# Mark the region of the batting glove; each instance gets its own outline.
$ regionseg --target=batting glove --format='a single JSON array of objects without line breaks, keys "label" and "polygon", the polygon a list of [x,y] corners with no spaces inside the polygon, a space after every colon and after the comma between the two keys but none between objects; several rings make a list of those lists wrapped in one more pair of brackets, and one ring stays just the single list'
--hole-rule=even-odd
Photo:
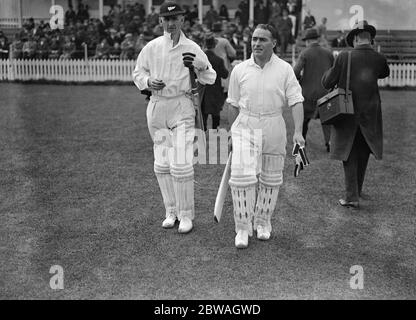
[{"label": "batting glove", "polygon": [[182,54],[183,58],[183,62],[186,68],[194,68],[200,71],[206,70],[208,67],[204,62],[193,53],[189,52],[187,52]]},{"label": "batting glove", "polygon": [[305,147],[298,144],[295,144],[293,149],[292,154],[295,158],[295,165],[294,176],[296,177],[299,175],[300,171],[310,164],[310,163],[307,157]]}]

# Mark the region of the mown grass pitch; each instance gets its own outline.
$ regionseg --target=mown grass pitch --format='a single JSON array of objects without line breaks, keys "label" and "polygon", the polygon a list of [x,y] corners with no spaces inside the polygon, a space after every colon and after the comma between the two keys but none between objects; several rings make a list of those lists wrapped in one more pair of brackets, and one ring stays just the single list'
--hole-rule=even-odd
[{"label": "mown grass pitch", "polygon": [[[261,242],[253,238],[247,250],[237,250],[234,246],[231,196],[227,196],[223,220],[218,225],[213,222],[213,206],[224,165],[196,165],[195,190],[196,212],[195,229],[188,235],[179,235],[176,230],[161,229],[164,212],[161,197],[153,171],[152,143],[148,134],[145,116],[146,103],[134,86],[79,86],[0,84],[0,162],[1,166],[0,217],[1,250],[0,255],[0,299],[66,298],[191,299],[372,298],[416,298],[415,186],[416,130],[416,91],[382,91],[385,138],[384,160],[378,163],[371,156],[364,190],[372,199],[363,202],[361,211],[356,212],[336,206],[338,198],[343,195],[343,179],[342,164],[328,159],[318,121],[312,122],[307,145],[311,164],[298,178],[293,178],[293,162],[289,154],[292,145],[288,143],[283,186],[280,191],[278,206],[273,219],[273,235],[269,242]],[[52,290],[49,285],[51,265],[61,265],[64,270],[64,290]],[[350,267],[361,264],[365,274],[363,290],[351,290],[350,285]],[[290,112],[285,111],[289,142],[294,128]]]}]

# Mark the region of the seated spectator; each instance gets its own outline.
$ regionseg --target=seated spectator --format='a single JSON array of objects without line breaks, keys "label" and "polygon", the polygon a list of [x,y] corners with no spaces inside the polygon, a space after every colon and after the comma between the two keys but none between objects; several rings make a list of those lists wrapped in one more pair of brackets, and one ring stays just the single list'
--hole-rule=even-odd
[{"label": "seated spectator", "polygon": [[49,49],[49,59],[59,59],[59,58],[61,55],[61,46],[59,38],[59,36],[54,36],[51,41],[51,43]]},{"label": "seated spectator", "polygon": [[109,58],[113,60],[120,59],[121,50],[120,45],[118,42],[115,42],[113,46],[110,48],[109,57]]},{"label": "seated spectator", "polygon": [[8,43],[8,39],[2,30],[0,30],[0,37],[4,37],[7,43]]},{"label": "seated spectator", "polygon": [[121,19],[121,14],[122,8],[121,10],[121,5],[117,4],[119,5],[114,6],[114,9],[112,10],[110,10],[109,15],[110,19],[112,19],[113,25],[112,23],[112,27],[117,28],[119,27]]},{"label": "seated spectator", "polygon": [[37,27],[37,29],[43,32],[44,32],[49,28],[49,24],[46,24],[42,19]]},{"label": "seated spectator", "polygon": [[139,29],[142,23],[139,16],[134,16],[132,21],[128,24],[126,29],[128,33],[130,33],[133,35],[138,35],[139,33]]},{"label": "seated spectator", "polygon": [[134,45],[133,36],[131,33],[127,33],[129,34],[126,34],[125,38],[121,44],[121,53],[120,58],[123,60],[130,60],[134,58]]},{"label": "seated spectator", "polygon": [[94,59],[107,59],[109,58],[110,48],[111,48],[106,38],[103,38],[101,42],[96,46],[96,50],[95,55],[93,58]]},{"label": "seated spectator", "polygon": [[148,22],[149,27],[153,29],[155,26],[159,24],[159,15],[155,12],[155,8],[153,5],[151,8],[151,12],[148,16],[146,20],[147,24]]},{"label": "seated spectator", "polygon": [[77,16],[76,15],[77,20],[82,22],[86,20],[90,20],[89,7],[88,5],[83,6],[85,5],[81,2],[80,1],[78,9]]},{"label": "seated spectator", "polygon": [[336,48],[345,47],[347,46],[344,34],[341,30],[337,32],[339,33],[338,34],[337,37],[332,40],[331,45],[331,46]]},{"label": "seated spectator", "polygon": [[94,24],[95,30],[98,34],[100,38],[106,36],[105,31],[105,27],[103,23],[99,19],[95,19]]},{"label": "seated spectator", "polygon": [[46,37],[41,37],[37,47],[36,58],[39,59],[48,59],[49,55],[49,45],[47,40]]},{"label": "seated spectator", "polygon": [[15,38],[11,45],[11,51],[13,60],[14,59],[22,59],[23,57],[23,43],[21,40],[21,38],[20,33],[16,33],[15,36]]},{"label": "seated spectator", "polygon": [[0,60],[5,60],[9,58],[9,45],[8,45],[6,37],[2,36],[0,36]]},{"label": "seated spectator", "polygon": [[146,42],[144,34],[140,34],[137,39],[136,43],[135,44],[135,56],[137,57],[141,51],[147,43],[147,40]]},{"label": "seated spectator", "polygon": [[142,31],[141,34],[143,34],[145,42],[149,42],[154,39],[154,36],[153,29],[149,27],[149,25],[147,23],[143,23],[142,27]]},{"label": "seated spectator", "polygon": [[121,41],[126,37],[124,36],[128,33],[127,32],[125,28],[125,25],[124,24],[120,24],[119,29],[118,36],[121,40]]},{"label": "seated spectator", "polygon": [[121,41],[120,37],[117,34],[117,30],[113,28],[110,28],[109,32],[109,36],[107,38],[108,44],[113,47],[116,42],[120,43]]},{"label": "seated spectator", "polygon": [[69,4],[68,9],[65,13],[65,25],[72,23],[70,22],[75,23],[76,19],[76,14],[73,8],[72,4]]},{"label": "seated spectator", "polygon": [[33,59],[36,57],[37,47],[37,43],[34,39],[32,35],[30,35],[26,42],[24,42],[22,50],[23,52],[23,59]]},{"label": "seated spectator", "polygon": [[23,24],[23,28],[29,33],[35,28],[35,23],[33,18],[32,17],[30,18]]},{"label": "seated spectator", "polygon": [[145,21],[146,14],[146,10],[143,4],[141,3],[137,4],[139,3],[136,2],[136,6],[138,4],[137,9],[135,10],[136,14],[140,17],[140,19],[142,22]]},{"label": "seated spectator", "polygon": [[72,59],[74,54],[76,50],[74,39],[75,41],[75,39],[68,36],[65,37],[65,42],[62,49],[62,53],[59,59],[62,60]]}]

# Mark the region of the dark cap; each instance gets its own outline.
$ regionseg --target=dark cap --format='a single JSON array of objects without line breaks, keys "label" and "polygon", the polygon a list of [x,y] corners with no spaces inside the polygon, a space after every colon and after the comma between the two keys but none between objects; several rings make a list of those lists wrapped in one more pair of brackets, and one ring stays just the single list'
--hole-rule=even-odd
[{"label": "dark cap", "polygon": [[317,30],[313,28],[309,28],[311,29],[307,29],[305,34],[303,38],[301,39],[304,41],[312,39],[316,39],[320,37]]},{"label": "dark cap", "polygon": [[212,32],[222,32],[222,23],[217,22],[213,24],[212,28]]},{"label": "dark cap", "polygon": [[185,12],[181,7],[180,5],[173,1],[167,1],[161,5],[160,10],[159,16],[161,17],[174,16],[179,15],[183,15]]}]

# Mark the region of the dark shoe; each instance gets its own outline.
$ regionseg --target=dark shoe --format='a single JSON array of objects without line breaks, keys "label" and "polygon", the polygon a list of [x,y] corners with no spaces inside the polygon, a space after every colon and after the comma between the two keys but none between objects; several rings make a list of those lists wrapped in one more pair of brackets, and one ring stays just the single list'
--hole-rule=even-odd
[{"label": "dark shoe", "polygon": [[358,196],[363,200],[369,200],[372,198],[370,196],[364,193],[362,193]]},{"label": "dark shoe", "polygon": [[330,144],[329,143],[325,143],[327,153],[328,152],[330,152]]},{"label": "dark shoe", "polygon": [[355,209],[359,209],[359,202],[357,201],[358,202],[352,201],[346,201],[345,199],[341,199],[340,198],[339,203],[341,206],[350,208]]}]

